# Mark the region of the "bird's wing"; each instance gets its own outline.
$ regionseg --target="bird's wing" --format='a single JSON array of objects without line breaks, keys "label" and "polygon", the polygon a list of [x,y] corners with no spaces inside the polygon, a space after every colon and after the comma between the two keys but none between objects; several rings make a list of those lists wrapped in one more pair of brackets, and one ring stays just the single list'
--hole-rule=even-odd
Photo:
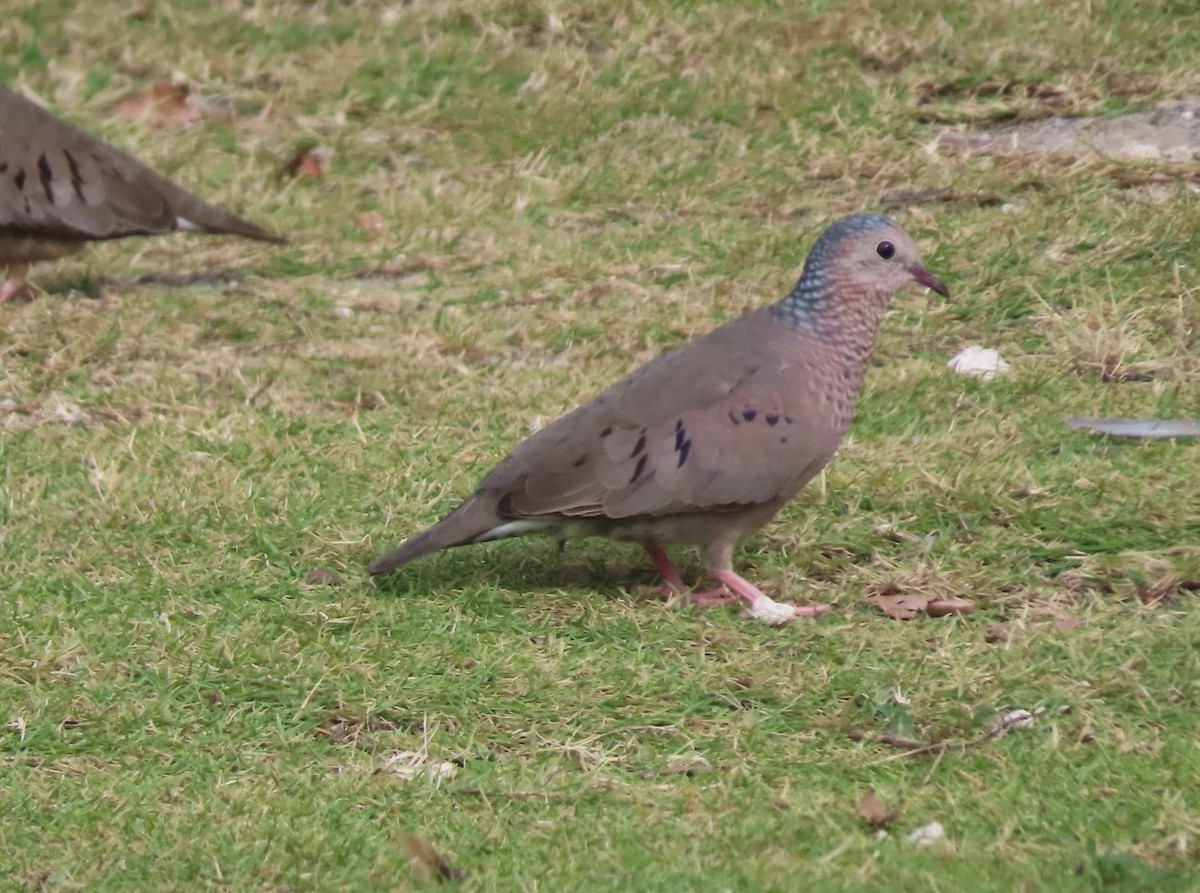
[{"label": "bird's wing", "polygon": [[780,338],[778,322],[764,310],[741,317],[632,373],[589,403],[521,443],[481,484],[480,491],[500,494],[499,512],[511,518],[555,516],[619,519],[740,508],[788,497],[826,463],[842,435],[814,393],[810,362],[794,331]]},{"label": "bird's wing", "polygon": [[184,229],[233,234],[268,241],[280,241],[276,236],[244,219],[208,204],[116,148],[55,117],[23,97],[0,86],[0,235],[69,240],[99,240],[134,235],[153,235]]}]

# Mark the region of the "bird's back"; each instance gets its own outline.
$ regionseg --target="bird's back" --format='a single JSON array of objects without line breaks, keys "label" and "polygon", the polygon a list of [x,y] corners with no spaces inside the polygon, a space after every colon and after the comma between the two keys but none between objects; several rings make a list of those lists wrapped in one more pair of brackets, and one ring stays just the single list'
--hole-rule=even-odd
[{"label": "bird's back", "polygon": [[283,240],[261,227],[207,203],[116,148],[59,119],[31,101],[0,86],[0,237],[15,247],[19,239],[54,240],[73,243],[170,232],[179,229],[231,234],[276,243]]},{"label": "bird's back", "polygon": [[501,513],[518,517],[547,515],[620,519],[719,510],[786,500],[829,460],[842,437],[862,374],[858,368],[844,375],[830,346],[808,337],[764,308],[732,321],[706,335],[660,357],[614,384],[597,398],[524,441],[481,483],[480,492],[502,493]]}]

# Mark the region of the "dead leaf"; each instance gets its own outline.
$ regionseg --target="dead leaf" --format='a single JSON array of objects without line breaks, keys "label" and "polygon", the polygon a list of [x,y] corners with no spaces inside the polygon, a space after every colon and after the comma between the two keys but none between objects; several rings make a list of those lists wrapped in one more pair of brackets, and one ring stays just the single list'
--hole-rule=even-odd
[{"label": "dead leaf", "polygon": [[1060,616],[1055,619],[1054,624],[1057,629],[1061,631],[1065,631],[1077,628],[1080,623],[1078,618],[1071,616]]},{"label": "dead leaf", "polygon": [[1008,642],[1014,639],[1017,634],[1017,630],[1010,624],[993,623],[988,626],[985,633],[985,642],[992,644]]},{"label": "dead leaf", "polygon": [[342,578],[335,572],[329,569],[322,567],[315,567],[306,576],[305,582],[310,585],[317,585],[340,586],[343,582]]},{"label": "dead leaf", "polygon": [[328,156],[328,152],[317,148],[316,146],[308,145],[300,148],[285,165],[282,172],[285,177],[296,179],[319,179],[323,177],[325,160]]},{"label": "dead leaf", "polygon": [[932,600],[932,596],[918,593],[899,593],[875,596],[872,600],[873,604],[886,614],[894,619],[901,620],[909,620],[924,612]]},{"label": "dead leaf", "polygon": [[402,841],[407,852],[410,868],[420,881],[425,882],[436,880],[441,883],[463,880],[466,875],[460,870],[455,868],[447,857],[438,852],[433,846],[424,840],[413,835],[403,835]]},{"label": "dead leaf", "polygon": [[894,807],[889,809],[878,797],[874,789],[869,788],[858,804],[856,812],[857,817],[872,828],[884,828],[891,824],[900,814],[903,808],[903,800]]},{"label": "dead leaf", "polygon": [[381,232],[386,228],[382,216],[376,212],[371,211],[369,212],[362,212],[355,214],[354,221],[357,228],[364,233],[372,233]]},{"label": "dead leaf", "polygon": [[190,85],[161,82],[152,85],[120,101],[116,107],[116,115],[130,121],[155,127],[172,127],[179,128],[192,125],[203,117],[205,110],[204,103],[193,95]]},{"label": "dead leaf", "polygon": [[1196,581],[1171,577],[1149,584],[1140,582],[1136,584],[1136,593],[1139,601],[1146,606],[1154,606],[1176,603],[1181,592],[1194,592],[1200,589],[1200,585]]},{"label": "dead leaf", "polygon": [[939,617],[955,615],[963,615],[972,613],[974,609],[973,603],[965,599],[957,598],[934,598],[926,605],[926,612],[933,617]]}]

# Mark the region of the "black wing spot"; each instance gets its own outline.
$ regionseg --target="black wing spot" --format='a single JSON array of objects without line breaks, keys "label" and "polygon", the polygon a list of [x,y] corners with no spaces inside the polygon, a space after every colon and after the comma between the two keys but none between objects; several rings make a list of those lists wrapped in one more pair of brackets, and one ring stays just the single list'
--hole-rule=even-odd
[{"label": "black wing spot", "polygon": [[642,455],[636,464],[635,469],[629,483],[632,484],[637,481],[643,472],[644,471],[648,456],[646,455]]},{"label": "black wing spot", "polygon": [[51,167],[44,153],[39,155],[37,164],[39,172],[39,177],[41,185],[47,200],[53,202],[53,191],[52,187],[53,179],[53,175]]},{"label": "black wing spot", "polygon": [[757,410],[751,409],[742,411],[742,416],[745,421],[751,422],[756,418],[757,414]]},{"label": "black wing spot", "polygon": [[635,444],[632,452],[630,458],[637,456],[644,451],[646,444],[646,437],[645,428]]},{"label": "black wing spot", "polygon": [[687,460],[692,442],[690,440],[686,440],[677,448],[679,455],[677,468],[682,467],[686,460]]},{"label": "black wing spot", "polygon": [[24,168],[18,170],[13,179],[14,183],[18,190],[23,190],[26,178]]},{"label": "black wing spot", "polygon": [[777,414],[769,414],[765,416],[765,420],[769,426],[775,426],[779,422],[781,417]]},{"label": "black wing spot", "polygon": [[687,439],[687,433],[683,426],[682,421],[677,423],[675,431],[675,450],[677,451],[681,449],[683,444]]},{"label": "black wing spot", "polygon": [[70,169],[72,186],[77,198],[82,202],[86,202],[83,190],[83,180],[81,171],[79,165],[69,150],[64,150],[63,154],[67,161]]},{"label": "black wing spot", "polygon": [[579,468],[586,464],[588,458],[587,454],[582,454],[573,464],[573,468]]},{"label": "black wing spot", "polygon": [[610,436],[613,432],[613,426],[606,426],[600,433],[601,438]]}]

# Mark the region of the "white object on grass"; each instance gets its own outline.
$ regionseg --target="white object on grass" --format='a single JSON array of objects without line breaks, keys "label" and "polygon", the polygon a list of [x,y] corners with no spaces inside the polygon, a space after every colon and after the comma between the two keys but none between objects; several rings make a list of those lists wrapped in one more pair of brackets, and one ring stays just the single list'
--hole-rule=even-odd
[{"label": "white object on grass", "polygon": [[1096,433],[1116,437],[1143,438],[1167,438],[1200,436],[1200,421],[1181,419],[1151,419],[1070,417],[1063,422],[1072,429],[1089,429]]},{"label": "white object on grass", "polygon": [[940,822],[933,821],[912,831],[906,838],[908,843],[918,847],[927,847],[945,837],[945,831]]},{"label": "white object on grass", "polygon": [[1004,360],[997,351],[979,346],[971,346],[966,348],[949,360],[947,364],[950,369],[958,374],[969,375],[980,378],[986,381],[991,380],[1000,374],[1006,373],[1010,368],[1010,364]]}]

